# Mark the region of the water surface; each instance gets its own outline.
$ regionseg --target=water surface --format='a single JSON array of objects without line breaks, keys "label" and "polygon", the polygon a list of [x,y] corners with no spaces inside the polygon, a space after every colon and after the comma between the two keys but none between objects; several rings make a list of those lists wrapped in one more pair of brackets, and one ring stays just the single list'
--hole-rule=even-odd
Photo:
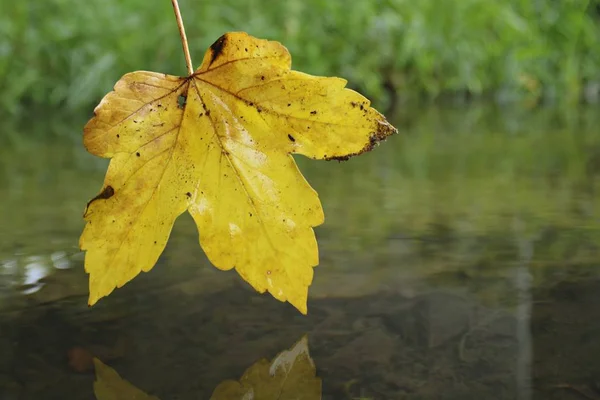
[{"label": "water surface", "polygon": [[[320,195],[326,214],[326,224],[316,229],[321,255],[310,292],[308,317],[267,295],[257,294],[233,272],[219,272],[204,258],[191,217],[179,218],[163,256],[151,273],[143,274],[90,309],[87,305],[87,279],[77,241],[83,225],[81,217],[86,202],[101,189],[106,163],[83,152],[79,139],[80,125],[64,121],[3,128],[0,140],[0,399],[93,399],[94,372],[90,356],[95,356],[144,393],[163,399],[208,399],[221,381],[238,378],[260,359],[270,360],[305,336],[326,399],[599,399],[600,309],[598,190],[600,182],[600,118],[596,110],[584,109],[568,112],[543,109],[532,111],[472,107],[423,110],[397,117],[400,133],[372,152],[347,162],[317,162],[297,157],[301,170]],[[57,126],[70,133],[50,137]]]}]

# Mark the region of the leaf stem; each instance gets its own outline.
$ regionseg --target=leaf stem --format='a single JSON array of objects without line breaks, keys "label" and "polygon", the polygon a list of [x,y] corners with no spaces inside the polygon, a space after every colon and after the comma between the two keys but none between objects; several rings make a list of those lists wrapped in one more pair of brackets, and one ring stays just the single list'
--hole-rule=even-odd
[{"label": "leaf stem", "polygon": [[183,22],[179,8],[178,1],[176,0],[171,0],[178,26],[182,44],[184,54],[185,58],[188,75],[192,75],[194,71],[192,65],[187,38],[186,35]]}]

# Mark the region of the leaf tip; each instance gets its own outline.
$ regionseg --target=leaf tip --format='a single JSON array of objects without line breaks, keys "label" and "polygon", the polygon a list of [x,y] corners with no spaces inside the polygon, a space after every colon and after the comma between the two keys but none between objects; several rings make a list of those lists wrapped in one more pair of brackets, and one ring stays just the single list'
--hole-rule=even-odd
[{"label": "leaf tip", "polygon": [[95,305],[98,301],[100,297],[98,295],[94,294],[91,293],[93,293],[91,290],[88,299],[88,307],[90,307],[90,308]]},{"label": "leaf tip", "polygon": [[384,118],[384,119],[376,121],[376,129],[371,135],[369,139],[369,144],[370,148],[366,151],[369,151],[376,145],[380,142],[386,140],[390,136],[398,133],[398,130],[392,125]]},{"label": "leaf tip", "polygon": [[327,161],[347,161],[352,157],[360,155],[364,153],[369,152],[375,148],[379,143],[386,140],[390,136],[399,133],[397,129],[383,118],[375,121],[375,126],[373,131],[369,136],[368,141],[362,149],[354,153],[340,155],[327,157],[323,158]]},{"label": "leaf tip", "polygon": [[101,362],[98,358],[94,357],[93,358],[92,360],[96,370],[101,369],[105,364]]},{"label": "leaf tip", "polygon": [[227,41],[228,35],[224,34],[215,41],[210,47],[211,58],[208,67],[210,67],[214,62],[222,53]]},{"label": "leaf tip", "polygon": [[304,299],[301,299],[297,301],[289,300],[288,300],[301,314],[306,316],[307,314],[307,300],[305,295]]}]

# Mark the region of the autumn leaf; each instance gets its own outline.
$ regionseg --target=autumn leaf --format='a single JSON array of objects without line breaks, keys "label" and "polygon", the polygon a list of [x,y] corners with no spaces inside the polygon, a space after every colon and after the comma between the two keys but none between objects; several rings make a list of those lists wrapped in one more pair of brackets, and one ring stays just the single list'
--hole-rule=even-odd
[{"label": "autumn leaf", "polygon": [[84,145],[91,154],[111,159],[101,193],[88,203],[84,218],[87,222],[79,246],[86,251],[85,268],[90,275],[90,306],[143,271],[149,271],[155,264],[166,244],[176,217],[188,210],[198,227],[201,246],[213,265],[222,270],[234,269],[260,293],[267,291],[280,301],[288,301],[305,315],[308,288],[313,279],[313,267],[318,264],[318,250],[313,228],[323,223],[324,215],[318,196],[299,171],[291,154],[299,154],[319,160],[343,160],[370,150],[379,142],[396,131],[364,96],[345,87],[346,80],[333,77],[318,77],[291,70],[291,57],[286,48],[278,42],[257,39],[245,33],[227,33],[208,49],[200,68],[186,78],[152,72],[138,71],[124,75],[95,109],[95,115],[84,128]]},{"label": "autumn leaf", "polygon": [[[277,355],[271,362],[261,359],[247,369],[239,381],[227,380],[220,383],[213,392],[210,400],[243,400],[250,399],[273,400],[321,400],[321,379],[316,376],[316,368],[309,353],[307,336],[305,336],[290,349],[286,350]],[[94,358],[96,377],[94,384],[94,393],[97,400],[160,400],[156,397],[148,395],[124,379],[113,369]]]},{"label": "autumn leaf", "polygon": [[278,355],[270,362],[264,359],[257,362],[245,371],[239,382],[231,380],[222,382],[213,392],[210,400],[237,400],[252,399],[275,400],[279,399],[310,400],[321,400],[321,379],[316,376],[316,369],[309,353],[306,335],[289,350],[284,351]]}]

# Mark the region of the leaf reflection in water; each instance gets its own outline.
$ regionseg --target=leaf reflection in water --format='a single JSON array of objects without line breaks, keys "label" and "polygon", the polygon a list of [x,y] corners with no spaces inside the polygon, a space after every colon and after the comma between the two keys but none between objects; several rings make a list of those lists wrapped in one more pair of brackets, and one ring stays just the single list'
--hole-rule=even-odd
[{"label": "leaf reflection in water", "polygon": [[[218,385],[211,396],[211,400],[248,400],[252,399],[271,400],[279,399],[314,400],[321,400],[321,379],[316,376],[316,369],[309,353],[307,336],[303,336],[291,349],[280,352],[271,362],[265,359],[259,360],[245,371],[239,381],[227,380]],[[96,373],[96,380],[94,384],[94,392],[97,400],[158,400],[157,397],[148,395],[125,380],[114,370],[96,358],[94,362]]]}]

